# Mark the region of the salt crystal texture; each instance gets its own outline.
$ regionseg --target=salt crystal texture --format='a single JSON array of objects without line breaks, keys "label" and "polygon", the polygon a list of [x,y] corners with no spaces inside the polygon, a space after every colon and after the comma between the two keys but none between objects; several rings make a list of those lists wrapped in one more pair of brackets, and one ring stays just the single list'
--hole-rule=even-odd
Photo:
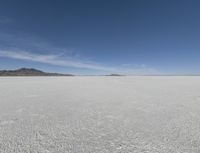
[{"label": "salt crystal texture", "polygon": [[128,77],[122,77],[0,77],[0,153],[25,153],[29,152],[34,153],[148,153],[200,153],[200,77],[190,76],[160,76]]}]

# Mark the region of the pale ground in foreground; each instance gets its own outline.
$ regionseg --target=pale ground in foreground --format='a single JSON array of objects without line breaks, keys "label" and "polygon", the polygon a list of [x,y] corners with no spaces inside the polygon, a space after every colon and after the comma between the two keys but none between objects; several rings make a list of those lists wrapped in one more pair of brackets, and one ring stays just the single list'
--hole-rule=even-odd
[{"label": "pale ground in foreground", "polygon": [[0,78],[0,153],[6,153],[129,153],[196,153],[200,153],[200,77],[158,77],[153,77],[14,77]]}]

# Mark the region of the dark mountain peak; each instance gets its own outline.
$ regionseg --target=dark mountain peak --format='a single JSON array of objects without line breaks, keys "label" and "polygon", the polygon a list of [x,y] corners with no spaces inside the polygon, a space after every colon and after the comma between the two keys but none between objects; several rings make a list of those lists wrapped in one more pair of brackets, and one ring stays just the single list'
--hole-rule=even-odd
[{"label": "dark mountain peak", "polygon": [[46,73],[44,72],[43,71],[32,68],[21,68],[13,71],[18,72],[31,73]]},{"label": "dark mountain peak", "polygon": [[24,68],[20,68],[15,71],[25,71],[27,70],[30,71],[28,70],[33,71],[39,71],[39,70],[32,68],[28,68],[22,67]]},{"label": "dark mountain peak", "polygon": [[0,69],[0,76],[74,76],[71,74],[67,74],[53,73],[43,72],[43,71],[32,68],[19,68],[21,69],[13,70],[3,70],[1,71]]},{"label": "dark mountain peak", "polygon": [[109,75],[106,76],[124,76],[126,75],[116,74],[111,74]]}]

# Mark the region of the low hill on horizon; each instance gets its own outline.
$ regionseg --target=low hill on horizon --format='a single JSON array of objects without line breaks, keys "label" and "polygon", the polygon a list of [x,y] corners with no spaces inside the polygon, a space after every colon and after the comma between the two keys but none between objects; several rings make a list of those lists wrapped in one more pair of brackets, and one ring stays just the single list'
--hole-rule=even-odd
[{"label": "low hill on horizon", "polygon": [[31,68],[19,68],[21,69],[11,70],[0,70],[0,76],[74,76],[73,74],[69,74],[53,73],[45,72],[37,69]]},{"label": "low hill on horizon", "polygon": [[126,75],[118,74],[110,74],[108,75],[105,76],[124,76]]}]

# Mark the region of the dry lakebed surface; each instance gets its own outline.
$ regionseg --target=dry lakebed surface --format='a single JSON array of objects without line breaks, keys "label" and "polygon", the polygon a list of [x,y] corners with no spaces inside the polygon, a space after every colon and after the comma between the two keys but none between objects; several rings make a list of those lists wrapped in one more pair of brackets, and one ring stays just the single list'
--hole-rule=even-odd
[{"label": "dry lakebed surface", "polygon": [[77,76],[73,77],[0,77],[0,153],[200,153],[200,77],[196,76],[140,76],[130,77],[126,76],[122,77],[109,76],[90,77]]}]

